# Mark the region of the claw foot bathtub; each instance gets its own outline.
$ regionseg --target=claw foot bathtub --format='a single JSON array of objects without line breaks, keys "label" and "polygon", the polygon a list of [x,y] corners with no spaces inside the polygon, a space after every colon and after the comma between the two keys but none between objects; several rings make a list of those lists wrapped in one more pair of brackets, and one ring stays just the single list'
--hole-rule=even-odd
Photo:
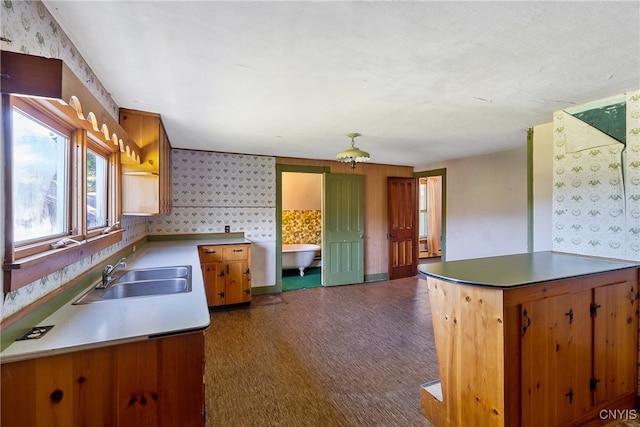
[{"label": "claw foot bathtub", "polygon": [[314,259],[321,249],[320,245],[312,244],[282,244],[282,270],[293,269],[298,269],[300,273],[300,276],[304,276],[304,269],[308,267],[313,263]]}]

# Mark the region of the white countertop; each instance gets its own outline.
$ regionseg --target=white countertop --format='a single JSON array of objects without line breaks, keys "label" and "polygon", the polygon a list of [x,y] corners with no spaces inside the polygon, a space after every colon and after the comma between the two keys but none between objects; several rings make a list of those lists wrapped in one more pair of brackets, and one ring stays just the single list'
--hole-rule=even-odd
[{"label": "white countertop", "polygon": [[175,333],[203,330],[209,326],[210,320],[197,248],[200,245],[251,243],[244,239],[214,239],[208,240],[162,241],[145,243],[138,251],[127,257],[127,269],[185,265],[192,265],[192,292],[136,298],[126,298],[79,305],[73,305],[74,298],[51,315],[34,326],[55,326],[42,338],[15,342],[8,346],[0,355],[0,361],[4,363],[118,344],[143,340],[156,335],[169,335]]}]

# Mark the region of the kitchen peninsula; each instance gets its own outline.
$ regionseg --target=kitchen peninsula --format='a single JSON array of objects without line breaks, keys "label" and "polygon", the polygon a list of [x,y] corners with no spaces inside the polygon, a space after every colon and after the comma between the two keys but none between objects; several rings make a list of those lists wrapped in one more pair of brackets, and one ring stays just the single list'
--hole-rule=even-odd
[{"label": "kitchen peninsula", "polygon": [[598,411],[633,408],[638,386],[638,277],[640,264],[629,262],[551,252],[521,254],[426,264],[418,267],[427,277],[440,380],[422,385],[421,394],[422,413],[437,426],[465,426],[472,425],[495,426],[578,425],[599,421]]},{"label": "kitchen peninsula", "polygon": [[191,266],[191,291],[141,297],[129,297],[74,305],[82,291],[76,295],[47,317],[33,326],[43,329],[52,326],[41,338],[15,341],[3,348],[0,357],[2,376],[2,394],[1,425],[6,426],[77,425],[204,426],[204,330],[209,326],[210,320],[197,246],[205,244],[248,244],[244,238],[219,238],[205,240],[153,241],[145,244],[126,258],[126,271],[171,266]]}]

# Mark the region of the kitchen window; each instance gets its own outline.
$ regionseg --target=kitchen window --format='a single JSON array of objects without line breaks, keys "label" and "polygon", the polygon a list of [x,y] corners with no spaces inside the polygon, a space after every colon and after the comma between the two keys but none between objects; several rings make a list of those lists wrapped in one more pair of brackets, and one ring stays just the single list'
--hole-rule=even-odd
[{"label": "kitchen window", "polygon": [[122,230],[109,226],[119,221],[120,212],[119,197],[120,150],[104,140],[104,136],[88,127],[53,100],[2,95],[3,110],[10,112],[3,115],[5,146],[5,190],[6,210],[4,275],[5,279],[5,292],[11,291],[65,267],[121,240]]},{"label": "kitchen window", "polygon": [[48,124],[36,119],[24,111],[24,105],[22,110],[16,106],[12,111],[13,131],[13,156],[12,199],[14,212],[13,221],[14,241],[16,245],[23,245],[51,238],[65,235],[69,229],[69,205],[68,183],[70,159],[70,131],[54,123]]},{"label": "kitchen window", "polygon": [[108,224],[107,193],[108,189],[107,180],[108,161],[105,156],[88,149],[86,159],[87,168],[86,179],[87,195],[86,199],[87,219],[87,230],[94,230],[97,228],[105,228]]}]

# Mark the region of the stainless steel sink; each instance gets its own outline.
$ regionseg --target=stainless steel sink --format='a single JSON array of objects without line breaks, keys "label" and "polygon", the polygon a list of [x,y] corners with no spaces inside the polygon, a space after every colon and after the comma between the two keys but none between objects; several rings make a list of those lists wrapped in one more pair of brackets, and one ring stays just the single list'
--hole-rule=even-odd
[{"label": "stainless steel sink", "polygon": [[191,292],[192,288],[191,279],[191,266],[172,266],[155,268],[124,270],[111,282],[107,288],[92,287],[73,303],[74,305],[117,300],[126,298],[145,297]]},{"label": "stainless steel sink", "polygon": [[175,293],[188,292],[187,280],[183,278],[174,278],[170,279],[144,280],[129,282],[117,282],[106,289],[106,291],[101,295],[101,299],[116,299],[134,297],[171,294]]},{"label": "stainless steel sink", "polygon": [[171,267],[152,268],[131,270],[123,270],[123,274],[116,278],[118,282],[132,282],[144,280],[152,280],[172,278],[182,278],[187,277],[190,273],[190,269],[185,266],[175,266]]}]

